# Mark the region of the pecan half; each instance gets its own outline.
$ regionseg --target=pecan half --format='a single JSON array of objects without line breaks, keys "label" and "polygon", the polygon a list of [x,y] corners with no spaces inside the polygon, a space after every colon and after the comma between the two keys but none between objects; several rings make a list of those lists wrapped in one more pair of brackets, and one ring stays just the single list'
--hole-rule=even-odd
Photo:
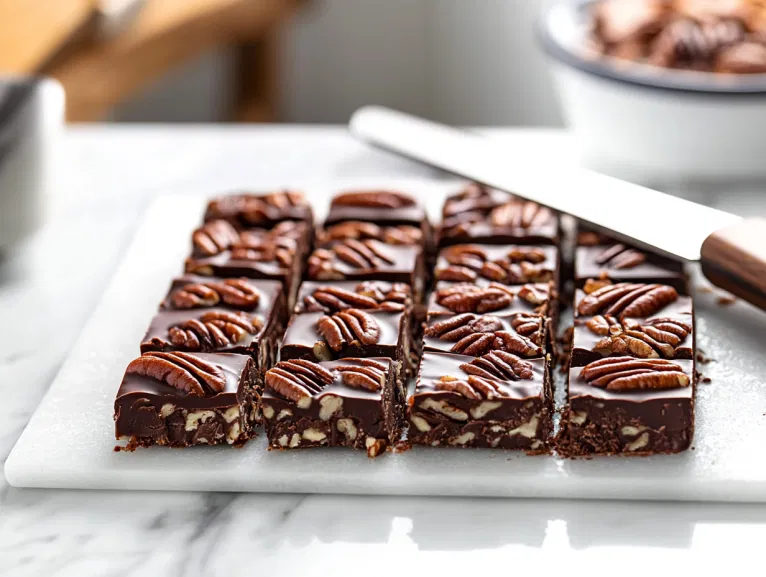
[{"label": "pecan half", "polygon": [[338,265],[339,261],[359,270],[381,268],[395,264],[395,260],[385,244],[372,240],[362,240],[348,239],[334,244],[330,247],[317,249],[308,259],[308,274],[311,279],[326,280],[343,278],[343,274]]},{"label": "pecan half", "polygon": [[306,360],[280,361],[265,374],[265,385],[279,395],[296,403],[299,408],[306,408],[310,406],[313,395],[320,392],[335,379],[334,373],[316,363]]},{"label": "pecan half", "polygon": [[642,324],[634,319],[627,319],[621,322],[611,315],[593,317],[586,322],[586,326],[592,333],[606,337],[594,345],[593,350],[603,356],[618,355],[628,355],[640,358],[673,358],[677,347],[688,337],[692,330],[691,325],[679,319],[671,318],[660,318],[652,319]]},{"label": "pecan half", "polygon": [[239,240],[239,234],[233,226],[228,222],[224,220],[215,220],[207,223],[193,232],[192,239],[194,254],[198,256],[212,256],[227,250]]},{"label": "pecan half", "polygon": [[224,391],[226,387],[226,377],[221,367],[193,355],[181,352],[148,352],[133,361],[128,365],[126,373],[152,378],[194,396],[210,396]]},{"label": "pecan half", "polygon": [[260,301],[260,294],[256,286],[246,279],[240,279],[227,279],[217,282],[189,283],[171,293],[170,300],[173,307],[177,309],[187,309],[216,306],[221,301],[230,306],[245,309],[255,309]]},{"label": "pecan half", "polygon": [[622,244],[616,244],[607,248],[597,254],[594,259],[595,263],[601,266],[612,269],[625,269],[634,268],[646,261],[646,256],[643,252],[627,247]]},{"label": "pecan half", "polygon": [[647,317],[653,315],[678,298],[678,293],[673,287],[659,284],[619,283],[612,285],[607,285],[585,296],[578,305],[577,310],[580,315],[587,316],[602,314],[618,315],[620,319],[627,317]]},{"label": "pecan half", "polygon": [[381,390],[386,382],[386,373],[387,367],[378,362],[367,359],[358,359],[363,366],[349,365],[339,365],[334,368],[340,372],[342,381],[344,385],[354,388],[359,388],[374,392]]},{"label": "pecan half", "polygon": [[528,362],[511,353],[497,350],[487,354],[481,357],[474,359],[469,363],[460,364],[460,369],[469,374],[491,379],[512,380],[529,380],[533,378],[534,374],[532,365]]},{"label": "pecan half", "polygon": [[688,387],[691,381],[680,366],[665,359],[638,359],[622,357],[610,357],[593,362],[583,368],[579,376],[591,385],[617,392],[625,392],[645,390],[656,390]]},{"label": "pecan half", "polygon": [[534,202],[518,199],[514,199],[493,209],[489,215],[489,219],[492,224],[497,227],[520,228],[527,229],[546,225],[553,222],[554,216],[551,210]]},{"label": "pecan half", "polygon": [[508,396],[506,392],[497,384],[492,380],[473,375],[469,375],[467,379],[463,380],[450,376],[444,376],[434,382],[434,388],[439,391],[451,392],[469,399],[478,400]]},{"label": "pecan half", "polygon": [[322,316],[317,322],[316,328],[318,333],[331,349],[336,352],[353,343],[360,343],[364,345],[370,345],[379,342],[380,334],[380,328],[376,320],[363,310],[355,309],[348,310],[329,316]]},{"label": "pecan half", "polygon": [[256,333],[262,326],[262,320],[258,317],[241,312],[227,311],[211,311],[201,315],[198,319],[191,319],[170,328],[168,334],[170,341],[173,345],[193,351],[213,350],[243,342],[247,337]]},{"label": "pecan half", "polygon": [[317,235],[317,244],[322,245],[330,244],[334,241],[350,239],[361,240],[371,239],[381,241],[393,245],[418,245],[422,240],[422,232],[418,227],[404,225],[396,226],[379,226],[372,223],[360,221],[348,221],[333,225],[319,231]]},{"label": "pecan half", "polygon": [[380,190],[370,190],[368,191],[358,191],[348,192],[335,196],[332,201],[332,206],[360,207],[367,208],[389,208],[394,209],[416,205],[414,199],[402,193],[392,191]]},{"label": "pecan half", "polygon": [[461,283],[453,286],[437,290],[435,298],[438,304],[454,312],[461,313],[471,312],[482,314],[507,308],[511,305],[514,295],[506,286],[492,284],[488,287],[481,287],[467,283]]}]

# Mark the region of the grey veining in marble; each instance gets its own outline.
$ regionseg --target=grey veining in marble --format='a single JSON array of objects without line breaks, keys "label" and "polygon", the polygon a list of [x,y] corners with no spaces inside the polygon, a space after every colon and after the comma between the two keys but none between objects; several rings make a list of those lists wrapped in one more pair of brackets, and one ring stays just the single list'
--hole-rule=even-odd
[{"label": "grey veining in marble", "polygon": [[[408,567],[418,574],[471,574],[513,561],[514,573],[556,560],[565,563],[572,575],[585,568],[592,575],[629,555],[630,563],[621,576],[659,568],[687,573],[700,565],[715,570],[751,556],[758,560],[766,532],[766,507],[721,505],[537,501],[167,493],[131,493],[10,489],[0,478],[0,574],[18,576],[165,575],[318,575],[347,573],[352,565],[365,567],[364,575],[390,574]],[[96,127],[72,129],[65,140],[62,177],[46,227],[0,261],[0,388],[0,455],[4,460],[108,282],[149,199],[163,192],[211,193],[244,186],[253,181],[381,175],[406,177],[432,174],[426,169],[368,150],[348,139],[342,130],[317,127],[256,128]],[[499,131],[496,136],[516,159],[527,149],[571,160],[565,135],[552,131]],[[702,200],[746,214],[766,210],[766,195],[755,186],[705,190]],[[673,187],[696,199],[699,187]]]}]

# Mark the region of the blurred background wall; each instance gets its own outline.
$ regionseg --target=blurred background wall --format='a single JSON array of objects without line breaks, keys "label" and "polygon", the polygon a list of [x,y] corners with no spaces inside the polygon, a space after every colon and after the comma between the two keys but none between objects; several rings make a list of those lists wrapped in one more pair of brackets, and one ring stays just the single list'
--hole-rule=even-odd
[{"label": "blurred background wall", "polygon": [[[535,44],[535,20],[542,4],[534,0],[312,0],[288,25],[281,44],[280,117],[288,122],[345,122],[356,107],[370,103],[384,104],[446,122],[469,125],[557,125],[562,122],[541,54]],[[174,71],[109,114],[111,119],[121,121],[213,121],[223,119],[230,95],[226,93],[227,79],[232,73],[232,59],[225,50],[210,53]]]}]

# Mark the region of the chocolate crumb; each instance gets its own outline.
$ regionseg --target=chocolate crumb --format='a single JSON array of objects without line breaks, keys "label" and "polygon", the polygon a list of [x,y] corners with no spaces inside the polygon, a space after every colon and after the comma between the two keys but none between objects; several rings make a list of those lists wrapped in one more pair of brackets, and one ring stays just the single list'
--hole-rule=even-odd
[{"label": "chocolate crumb", "polygon": [[736,298],[730,295],[722,295],[717,298],[717,305],[724,307],[733,305],[737,300]]},{"label": "chocolate crumb", "polygon": [[392,452],[397,453],[404,453],[412,448],[409,442],[404,440],[399,440],[394,444],[392,448]]},{"label": "chocolate crumb", "polygon": [[702,352],[698,352],[696,356],[697,363],[698,362],[702,364],[708,364],[713,361],[713,359],[705,356]]}]

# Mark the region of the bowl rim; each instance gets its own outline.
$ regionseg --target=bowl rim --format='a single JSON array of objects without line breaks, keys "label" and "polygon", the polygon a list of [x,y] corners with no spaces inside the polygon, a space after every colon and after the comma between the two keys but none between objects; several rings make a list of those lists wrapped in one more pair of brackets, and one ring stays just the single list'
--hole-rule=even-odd
[{"label": "bowl rim", "polygon": [[553,31],[555,20],[568,20],[570,25],[574,26],[585,17],[584,12],[587,5],[599,0],[575,0],[567,3],[559,2],[543,10],[538,20],[537,31],[538,40],[548,56],[571,67],[603,79],[645,89],[702,96],[753,97],[766,95],[766,74],[744,75],[729,74],[723,75],[700,71],[674,70],[666,74],[659,72],[667,69],[647,64],[622,60],[618,61],[628,63],[623,67],[619,67],[614,63],[619,60],[615,58],[587,58],[584,49],[581,54],[567,46]]}]

